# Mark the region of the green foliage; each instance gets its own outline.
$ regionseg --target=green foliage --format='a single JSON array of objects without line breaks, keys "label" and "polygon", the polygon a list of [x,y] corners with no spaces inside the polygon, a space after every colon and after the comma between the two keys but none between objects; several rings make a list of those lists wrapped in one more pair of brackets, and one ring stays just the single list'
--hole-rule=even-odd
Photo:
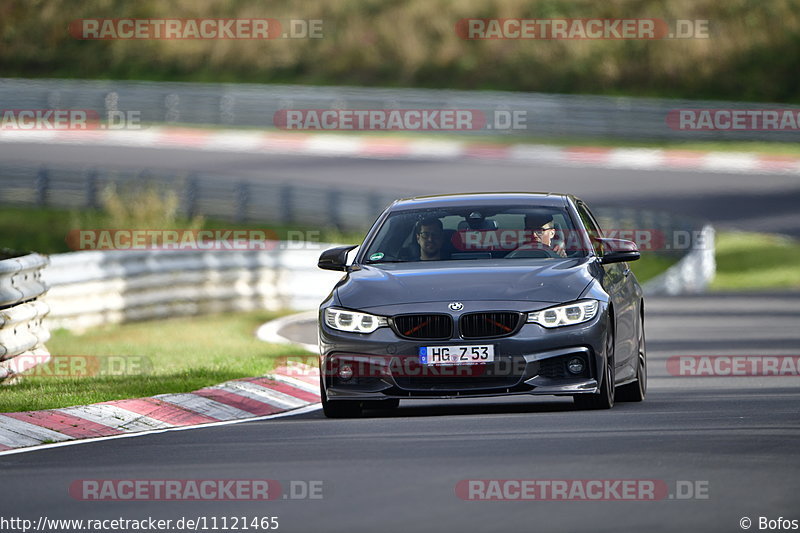
[{"label": "green foliage", "polygon": [[[140,0],[134,3],[117,0],[88,0],[81,2],[34,0],[9,0],[0,5],[0,59],[4,76],[174,80],[191,81],[408,86],[677,97],[786,102],[800,102],[800,77],[796,76],[800,58],[800,12],[795,1],[711,0],[615,0],[606,2],[553,0],[411,0],[406,1],[310,0],[300,3],[289,0],[241,0],[222,2],[211,0]],[[323,39],[225,40],[121,40],[85,41],[73,39],[67,31],[70,20],[105,17],[178,18],[225,17],[323,20]],[[461,40],[453,30],[458,19],[479,17],[532,18],[661,18],[674,28],[676,20],[709,20],[708,39],[640,40]]]},{"label": "green foliage", "polygon": [[675,257],[667,257],[645,252],[639,260],[628,263],[631,269],[640,283],[644,283],[650,279],[655,277],[662,273],[679,260]]}]

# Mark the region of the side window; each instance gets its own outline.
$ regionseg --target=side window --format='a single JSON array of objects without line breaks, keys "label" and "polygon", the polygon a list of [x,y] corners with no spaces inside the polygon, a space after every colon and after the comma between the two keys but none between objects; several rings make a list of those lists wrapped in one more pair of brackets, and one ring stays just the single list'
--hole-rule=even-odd
[{"label": "side window", "polygon": [[588,231],[592,246],[596,255],[599,256],[603,256],[600,242],[596,239],[603,236],[600,228],[586,207],[583,203],[578,203],[577,206],[578,213],[584,225]]}]

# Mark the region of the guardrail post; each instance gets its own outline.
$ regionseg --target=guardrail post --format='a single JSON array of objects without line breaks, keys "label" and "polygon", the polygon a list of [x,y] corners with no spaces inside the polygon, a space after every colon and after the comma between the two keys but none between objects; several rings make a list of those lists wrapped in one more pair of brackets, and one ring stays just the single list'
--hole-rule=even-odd
[{"label": "guardrail post", "polygon": [[180,96],[175,93],[170,93],[164,99],[164,105],[165,109],[164,122],[169,124],[179,122],[180,118],[179,103],[180,105]]},{"label": "guardrail post", "polygon": [[236,187],[235,196],[235,211],[234,216],[236,222],[244,222],[247,217],[247,209],[249,197],[249,184],[245,181],[240,181]]},{"label": "guardrail post", "polygon": [[36,202],[38,206],[45,206],[47,202],[47,198],[49,186],[49,175],[46,167],[41,167],[38,172],[36,178]]},{"label": "guardrail post", "polygon": [[219,108],[220,114],[220,124],[233,124],[235,116],[234,110],[235,98],[230,94],[222,94],[220,98]]},{"label": "guardrail post", "polygon": [[369,207],[370,214],[368,215],[375,219],[381,212],[382,208],[380,196],[377,192],[374,191],[367,193],[367,204]]},{"label": "guardrail post", "polygon": [[199,193],[199,183],[197,179],[194,175],[190,175],[186,182],[186,185],[184,194],[185,210],[187,218],[193,218],[196,213],[196,209],[197,197]]},{"label": "guardrail post", "polygon": [[341,192],[335,188],[328,191],[328,211],[329,215],[328,220],[328,225],[333,226],[339,229],[342,229],[342,225],[340,209],[340,200]]},{"label": "guardrail post", "polygon": [[280,206],[282,219],[286,224],[290,224],[294,222],[294,208],[293,203],[294,189],[292,185],[288,184],[284,184],[280,190]]},{"label": "guardrail post", "polygon": [[97,181],[98,173],[96,169],[93,169],[88,171],[86,178],[86,208],[96,209],[98,208],[97,195]]}]

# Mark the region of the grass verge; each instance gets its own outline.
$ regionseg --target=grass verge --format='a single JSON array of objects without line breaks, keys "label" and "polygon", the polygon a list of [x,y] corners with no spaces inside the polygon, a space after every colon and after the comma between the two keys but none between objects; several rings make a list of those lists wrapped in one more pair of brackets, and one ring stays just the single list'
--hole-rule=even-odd
[{"label": "grass verge", "polygon": [[639,283],[644,283],[662,273],[679,260],[677,257],[667,256],[662,256],[653,254],[643,253],[640,259],[629,263],[630,268],[634,273]]},{"label": "grass verge", "polygon": [[718,232],[716,238],[716,252],[717,272],[710,288],[719,291],[768,289],[800,289],[800,242],[784,236],[769,234],[734,232]]},{"label": "grass verge", "polygon": [[[255,328],[279,314],[263,311],[254,312],[187,317],[100,327],[81,335],[62,330],[55,331],[47,346],[57,362],[69,361],[68,356],[81,356],[74,359],[89,364],[80,366],[72,364],[54,368],[52,362],[37,368],[17,384],[0,387],[0,412],[10,412],[57,408],[119,399],[143,397],[166,393],[188,392],[233,379],[263,375],[274,367],[276,357],[307,353],[298,347],[265,343],[254,337]],[[106,370],[92,377],[68,376],[83,368]]]}]

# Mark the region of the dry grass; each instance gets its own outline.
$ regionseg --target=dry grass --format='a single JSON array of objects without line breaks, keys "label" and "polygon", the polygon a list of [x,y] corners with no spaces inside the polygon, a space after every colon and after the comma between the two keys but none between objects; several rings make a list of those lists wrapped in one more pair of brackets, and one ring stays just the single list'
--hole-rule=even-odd
[{"label": "dry grass", "polygon": [[114,182],[110,182],[104,188],[101,193],[102,210],[106,213],[109,224],[115,229],[138,228],[173,229],[178,228],[195,230],[202,228],[204,224],[204,218],[198,215],[189,221],[182,220],[178,212],[180,201],[176,191],[150,183],[135,184],[121,190]]}]

